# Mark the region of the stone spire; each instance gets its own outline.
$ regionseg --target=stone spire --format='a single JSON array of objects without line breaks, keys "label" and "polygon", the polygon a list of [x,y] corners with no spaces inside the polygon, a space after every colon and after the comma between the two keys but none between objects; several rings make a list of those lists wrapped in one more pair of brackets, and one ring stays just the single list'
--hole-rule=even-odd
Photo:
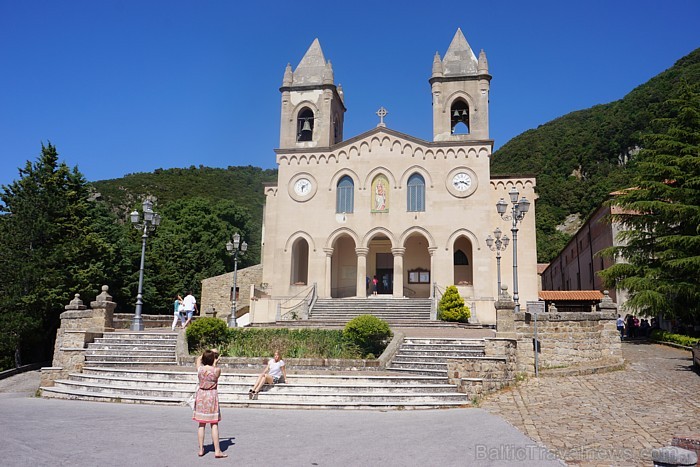
[{"label": "stone spire", "polygon": [[488,74],[488,62],[486,56],[486,55],[483,49],[481,49],[478,60],[478,73],[481,74]]},{"label": "stone spire", "polygon": [[432,70],[432,77],[442,77],[443,75],[443,68],[441,58],[439,54],[440,53],[436,51],[434,58]]},{"label": "stone spire", "polygon": [[444,71],[444,76],[458,76],[477,75],[478,62],[474,53],[468,43],[460,28],[458,28],[446,53],[442,63]]},{"label": "stone spire", "polygon": [[316,38],[311,45],[294,71],[293,76],[294,85],[298,86],[323,84],[326,71],[326,61],[324,56],[318,39]]},{"label": "stone spire", "polygon": [[282,86],[291,86],[293,82],[293,74],[292,70],[291,65],[292,64],[288,63],[285,69]]},{"label": "stone spire", "polygon": [[332,66],[330,59],[326,64],[325,67],[323,77],[323,84],[334,84],[334,78]]}]

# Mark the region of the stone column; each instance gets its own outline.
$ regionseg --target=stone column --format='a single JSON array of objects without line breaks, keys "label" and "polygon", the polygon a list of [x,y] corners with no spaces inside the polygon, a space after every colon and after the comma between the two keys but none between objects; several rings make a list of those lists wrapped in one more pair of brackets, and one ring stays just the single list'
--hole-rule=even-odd
[{"label": "stone column", "polygon": [[332,266],[332,262],[333,248],[325,248],[322,250],[326,253],[325,264],[324,289],[324,298],[331,298],[332,294],[331,289],[332,285],[331,278]]},{"label": "stone column", "polygon": [[355,250],[357,257],[356,297],[361,298],[367,298],[367,256],[369,252],[369,248],[358,247]]},{"label": "stone column", "polygon": [[391,251],[393,255],[394,262],[393,281],[393,298],[403,298],[403,286],[404,280],[403,263],[403,259],[406,248],[400,247],[398,248],[392,248]]},{"label": "stone column", "polygon": [[613,302],[609,295],[608,289],[603,291],[604,296],[598,306],[599,311],[602,313],[614,313],[616,318],[617,316],[616,314],[618,310],[617,304]]},{"label": "stone column", "polygon": [[435,284],[434,275],[435,253],[437,251],[437,247],[428,247],[428,251],[430,255],[430,293],[430,298],[434,298],[434,289],[433,284]]},{"label": "stone column", "polygon": [[499,294],[498,300],[495,302],[496,314],[496,337],[501,338],[505,338],[516,339],[514,314],[515,310],[515,304],[512,298],[507,291],[507,285],[502,285],[502,289]]},{"label": "stone column", "polygon": [[100,333],[114,331],[113,322],[113,313],[117,303],[112,302],[112,296],[108,294],[109,287],[106,285],[102,285],[102,292],[90,304],[93,316],[94,328],[89,330]]}]

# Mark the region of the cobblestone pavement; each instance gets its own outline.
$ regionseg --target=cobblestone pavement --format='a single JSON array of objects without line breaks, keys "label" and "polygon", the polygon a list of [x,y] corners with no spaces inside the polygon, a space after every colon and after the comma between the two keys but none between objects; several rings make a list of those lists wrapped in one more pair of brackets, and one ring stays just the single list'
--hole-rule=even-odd
[{"label": "cobblestone pavement", "polygon": [[700,434],[700,375],[692,369],[690,352],[670,347],[642,342],[623,343],[623,355],[626,361],[626,369],[607,373],[582,376],[530,378],[514,387],[486,397],[480,407],[504,418],[532,439],[544,445],[570,465],[605,466],[651,465],[651,449],[669,445],[675,434]]}]

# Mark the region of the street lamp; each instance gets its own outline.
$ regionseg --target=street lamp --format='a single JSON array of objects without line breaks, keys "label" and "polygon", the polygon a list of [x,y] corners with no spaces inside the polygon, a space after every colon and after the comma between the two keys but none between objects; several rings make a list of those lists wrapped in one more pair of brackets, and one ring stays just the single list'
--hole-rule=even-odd
[{"label": "street lamp", "polygon": [[514,186],[508,192],[512,206],[510,215],[506,214],[508,204],[502,197],[496,204],[497,211],[502,219],[512,221],[512,225],[511,229],[513,244],[513,297],[515,304],[515,311],[519,312],[520,308],[518,290],[517,261],[517,242],[518,222],[521,222],[528,211],[531,203],[524,196],[518,200],[519,193]]},{"label": "street lamp", "polygon": [[502,231],[498,228],[496,228],[493,233],[495,238],[495,240],[489,234],[486,239],[486,243],[488,247],[491,251],[496,251],[497,265],[497,275],[498,289],[497,296],[500,296],[501,290],[501,272],[500,267],[501,251],[505,251],[509,243],[510,239],[506,235],[502,236]]},{"label": "street lamp", "polygon": [[236,291],[237,285],[237,263],[239,254],[242,255],[247,251],[248,245],[244,240],[241,244],[241,237],[239,233],[235,233],[233,236],[233,241],[227,242],[226,249],[229,255],[233,256],[234,262],[233,289],[231,315],[228,324],[229,327],[237,327],[236,317],[237,299],[237,295]]},{"label": "street lamp", "polygon": [[149,232],[154,231],[161,221],[161,216],[152,210],[153,206],[153,202],[147,197],[142,203],[143,215],[143,220],[141,221],[139,212],[135,210],[130,213],[130,219],[133,226],[138,230],[142,230],[142,246],[137,297],[136,304],[135,313],[130,330],[137,331],[144,331],[144,326],[142,318],[143,296],[143,282],[145,255],[146,241]]}]

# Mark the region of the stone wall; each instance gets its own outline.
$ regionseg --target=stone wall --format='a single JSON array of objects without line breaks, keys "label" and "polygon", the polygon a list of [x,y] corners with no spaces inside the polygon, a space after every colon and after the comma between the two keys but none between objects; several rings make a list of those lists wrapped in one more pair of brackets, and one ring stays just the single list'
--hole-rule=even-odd
[{"label": "stone wall", "polygon": [[451,384],[455,384],[460,392],[466,393],[470,397],[479,398],[484,395],[510,385],[515,381],[516,369],[517,343],[514,339],[492,338],[486,338],[483,357],[472,357],[468,359],[458,359],[448,360],[448,379]]},{"label": "stone wall", "polygon": [[[602,360],[621,361],[621,341],[616,326],[617,315],[613,312],[555,312],[537,314],[537,339],[539,343],[539,369],[564,367]],[[535,362],[534,344],[535,326],[535,316],[525,312],[514,313],[515,332],[518,343],[517,350],[518,370],[530,373],[534,372]]]},{"label": "stone wall", "polygon": [[116,306],[108,292],[108,286],[102,286],[102,292],[91,304],[90,310],[85,306],[77,293],[74,298],[65,308],[65,312],[60,315],[61,323],[56,336],[53,360],[51,367],[42,368],[41,386],[53,386],[55,379],[64,378],[71,372],[82,371],[85,361],[85,352],[88,343],[93,342],[96,337],[101,337],[104,333],[113,331],[113,312]]},{"label": "stone wall", "polygon": [[[201,300],[199,305],[202,316],[215,316],[222,319],[227,320],[231,313],[231,290],[233,286],[233,272],[220,275],[202,280],[202,287]],[[236,284],[239,291],[237,305],[237,317],[247,312],[250,304],[250,293],[251,285],[260,287],[262,280],[262,265],[258,264],[247,268],[237,270]]]}]

